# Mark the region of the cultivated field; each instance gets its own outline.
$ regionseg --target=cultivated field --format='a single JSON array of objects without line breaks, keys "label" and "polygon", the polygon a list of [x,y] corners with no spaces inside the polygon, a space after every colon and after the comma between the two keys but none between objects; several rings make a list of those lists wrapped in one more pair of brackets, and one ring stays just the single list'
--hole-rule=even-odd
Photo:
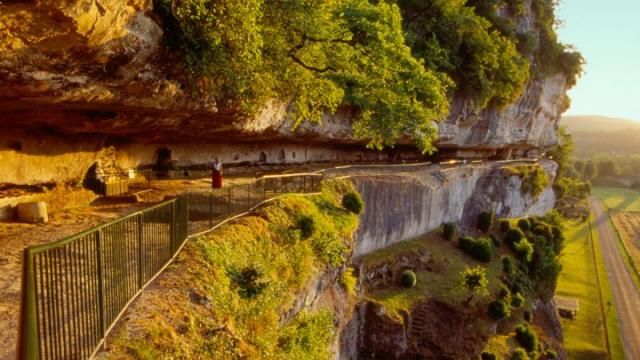
[{"label": "cultivated field", "polygon": [[598,196],[605,204],[608,208],[617,211],[640,211],[640,192],[634,190],[622,188],[600,187],[593,188],[594,195]]},{"label": "cultivated field", "polygon": [[[571,359],[607,359],[607,348],[611,347],[611,359],[623,359],[623,353],[619,326],[611,292],[600,253],[599,241],[595,230],[590,230],[589,223],[572,222],[567,224],[566,239],[561,261],[563,269],[559,277],[556,294],[563,297],[578,299],[580,305],[580,309],[575,320],[562,319],[565,347]],[[609,345],[607,345],[607,333],[609,340]],[[605,332],[605,318],[607,331]]]},{"label": "cultivated field", "polygon": [[640,212],[628,212],[614,212],[612,217],[616,228],[618,231],[635,269],[640,269]]}]

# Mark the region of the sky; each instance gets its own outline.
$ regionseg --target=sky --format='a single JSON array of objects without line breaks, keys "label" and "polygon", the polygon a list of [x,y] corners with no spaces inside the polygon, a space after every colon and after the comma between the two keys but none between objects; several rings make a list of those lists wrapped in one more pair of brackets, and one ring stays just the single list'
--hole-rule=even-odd
[{"label": "sky", "polygon": [[564,23],[558,30],[561,42],[575,45],[587,60],[586,72],[569,94],[572,99],[572,105],[565,115],[600,115],[625,118],[640,121],[640,48],[640,0],[562,0],[556,16]]}]

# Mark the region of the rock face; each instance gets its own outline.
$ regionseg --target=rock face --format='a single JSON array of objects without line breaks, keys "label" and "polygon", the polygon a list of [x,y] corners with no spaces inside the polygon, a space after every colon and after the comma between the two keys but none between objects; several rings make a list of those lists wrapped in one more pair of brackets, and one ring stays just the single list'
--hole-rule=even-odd
[{"label": "rock face", "polygon": [[[0,133],[19,129],[40,134],[41,141],[52,143],[58,148],[74,147],[74,134],[83,139],[90,135],[98,139],[64,151],[87,156],[88,147],[95,152],[105,146],[116,145],[117,151],[126,145],[151,154],[159,146],[179,146],[188,141],[219,146],[242,143],[314,144],[320,147],[329,143],[362,147],[362,142],[354,138],[351,127],[352,113],[347,110],[325,117],[322,124],[304,124],[294,132],[288,116],[289,104],[280,100],[271,101],[256,117],[248,118],[219,110],[212,99],[203,94],[193,93],[175,55],[167,52],[162,43],[163,32],[155,17],[150,0],[36,0],[29,2],[0,2]],[[490,108],[479,113],[472,110],[468,97],[453,98],[450,116],[439,125],[440,138],[438,145],[442,153],[463,157],[514,156],[525,155],[535,148],[544,148],[555,144],[557,121],[565,105],[566,79],[563,74],[544,78],[532,78],[521,97],[505,109]],[[535,33],[531,14],[527,13],[517,21],[519,31]],[[26,183],[42,181],[38,178],[21,180],[17,170],[0,181]],[[12,146],[0,138],[0,156],[11,156]],[[203,153],[197,152],[183,158],[185,164],[194,163]],[[70,160],[56,162],[61,166],[74,167]],[[235,153],[250,151],[233,150],[227,155],[233,158]],[[258,157],[261,150],[244,157]]]},{"label": "rock face", "polygon": [[[542,215],[551,210],[555,203],[555,195],[550,186],[535,198],[521,191],[522,181],[519,176],[506,174],[502,167],[514,164],[503,162],[486,162],[453,167],[444,165],[403,166],[380,169],[377,174],[371,167],[350,168],[336,170],[330,175],[335,176],[350,175],[367,206],[361,218],[362,225],[357,231],[354,255],[359,256],[390,245],[397,242],[424,234],[437,228],[444,222],[460,222],[473,225],[479,213],[486,210],[493,210],[498,217],[519,217],[531,215]],[[539,162],[552,180],[555,176],[557,166],[554,162],[546,160]]]}]

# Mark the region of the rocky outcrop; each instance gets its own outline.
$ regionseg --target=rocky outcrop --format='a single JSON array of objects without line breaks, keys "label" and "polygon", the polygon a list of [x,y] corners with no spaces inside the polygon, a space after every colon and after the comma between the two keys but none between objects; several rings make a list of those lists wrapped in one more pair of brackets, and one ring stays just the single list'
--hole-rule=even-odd
[{"label": "rocky outcrop", "polygon": [[[321,125],[306,123],[294,132],[288,114],[290,106],[285,99],[271,101],[256,117],[248,118],[220,110],[213,100],[204,94],[192,92],[179,60],[165,50],[162,41],[163,32],[154,14],[151,0],[93,0],[89,1],[38,0],[31,2],[3,2],[0,7],[0,126],[46,129],[67,134],[98,134],[139,143],[179,143],[186,140],[220,143],[259,141],[279,141],[360,144],[353,136],[350,122],[354,114],[347,110],[326,117]],[[553,145],[557,141],[555,133],[560,113],[565,109],[566,76],[559,74],[545,78],[532,78],[521,97],[505,109],[490,108],[481,112],[474,111],[469,98],[458,96],[453,99],[450,116],[439,125],[441,149],[454,149],[459,156],[508,156],[506,149],[514,149],[522,155],[528,149]],[[519,31],[534,33],[532,15],[528,13],[517,19]]]},{"label": "rocky outcrop", "polygon": [[[542,215],[552,209],[555,203],[555,195],[550,186],[537,197],[522,192],[522,180],[519,176],[506,173],[504,168],[515,163],[499,162],[485,162],[462,165],[429,165],[386,167],[357,167],[337,169],[327,173],[332,176],[350,176],[364,200],[366,208],[361,218],[362,226],[357,230],[354,254],[358,256],[386,247],[396,242],[422,235],[437,228],[446,222],[473,224],[481,211],[493,210],[498,217],[519,217],[531,215]],[[545,160],[540,163],[552,180],[555,176],[557,165],[551,161]]]}]

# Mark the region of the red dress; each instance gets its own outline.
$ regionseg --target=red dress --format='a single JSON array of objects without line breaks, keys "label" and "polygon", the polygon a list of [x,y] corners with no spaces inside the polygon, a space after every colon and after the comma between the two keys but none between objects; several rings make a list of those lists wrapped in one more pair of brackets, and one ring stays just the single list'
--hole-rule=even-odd
[{"label": "red dress", "polygon": [[222,188],[222,168],[221,164],[214,164],[212,167],[212,188],[217,189]]}]

